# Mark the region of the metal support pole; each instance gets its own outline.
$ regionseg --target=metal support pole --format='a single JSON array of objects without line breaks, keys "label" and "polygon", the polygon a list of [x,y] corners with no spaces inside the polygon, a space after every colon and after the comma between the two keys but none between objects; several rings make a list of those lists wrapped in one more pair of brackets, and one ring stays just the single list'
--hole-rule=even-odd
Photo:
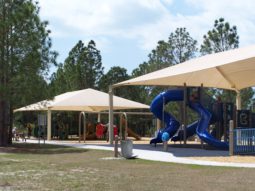
[{"label": "metal support pole", "polygon": [[157,131],[159,131],[161,127],[161,122],[157,117],[156,122],[156,127]]},{"label": "metal support pole", "polygon": [[236,128],[237,124],[237,111],[236,106],[234,106],[233,113],[233,120],[234,128]]},{"label": "metal support pole", "polygon": [[186,145],[187,137],[187,109],[186,105],[187,101],[187,90],[186,83],[184,83],[184,93],[183,97],[184,95],[183,108],[184,110],[183,115],[184,120],[183,122],[184,126],[183,133],[184,131],[183,135],[184,145]]},{"label": "metal support pole", "polygon": [[165,98],[163,95],[163,101],[162,105],[163,103],[162,109],[163,107],[162,112],[162,124],[161,122],[162,127],[160,128],[164,129],[165,127]]},{"label": "metal support pole", "polygon": [[230,120],[229,123],[229,155],[232,156],[234,155],[234,135],[233,131],[234,127],[234,123],[233,120]]},{"label": "metal support pole", "polygon": [[83,133],[84,131],[83,135],[83,139],[85,144],[86,136],[86,115],[87,114],[83,113],[83,117],[84,121],[83,122],[84,126],[83,127]]},{"label": "metal support pole", "polygon": [[116,135],[115,138],[114,151],[114,157],[118,158],[118,138],[119,140],[118,135]]},{"label": "metal support pole", "polygon": [[97,122],[100,123],[101,121],[101,113],[98,113]]},{"label": "metal support pole", "polygon": [[224,125],[223,133],[224,135],[224,142],[228,141],[227,140],[227,106],[226,102],[223,106],[223,111]]},{"label": "metal support pole", "polygon": [[237,93],[236,96],[236,104],[237,110],[241,110],[241,98],[240,91],[235,92]]},{"label": "metal support pole", "polygon": [[200,100],[201,103],[203,100],[203,84],[201,84],[200,91],[200,96],[199,94]]},{"label": "metal support pole", "polygon": [[125,113],[122,114],[125,116],[125,134],[124,138],[126,141],[128,134],[128,121],[127,114]]},{"label": "metal support pole", "polygon": [[165,141],[163,143],[163,149],[166,153],[168,150],[168,143],[169,142]]},{"label": "metal support pole", "polygon": [[[181,134],[180,142],[180,146],[182,144],[182,140],[184,140],[184,137],[183,136],[185,135]],[[184,124],[182,124],[180,128],[181,128],[180,131],[184,132]]]},{"label": "metal support pole", "polygon": [[81,136],[81,114],[80,112],[79,119],[79,127],[78,131],[80,132],[78,132],[79,136],[79,142],[80,144]]},{"label": "metal support pole", "polygon": [[[200,92],[199,98],[200,96],[200,101],[199,99],[200,103],[201,103],[203,99],[203,84],[201,84],[200,90],[199,94]],[[204,144],[203,140],[200,139],[201,143],[201,148],[203,149],[204,148]]]},{"label": "metal support pole", "polygon": [[83,116],[83,139],[85,143],[86,137],[86,117],[85,112],[80,112],[79,117],[79,143],[81,140],[81,120]]},{"label": "metal support pole", "polygon": [[122,114],[119,114],[120,123],[119,126],[120,130],[119,128],[119,134],[121,141],[123,138],[123,129],[122,118]]},{"label": "metal support pole", "polygon": [[113,142],[113,90],[112,86],[109,86],[109,126],[108,130],[109,138],[109,142],[112,146]]},{"label": "metal support pole", "polygon": [[47,140],[51,140],[51,110],[48,110],[47,113]]},{"label": "metal support pole", "polygon": [[[238,110],[241,110],[241,98],[240,91],[236,91],[237,95],[236,93],[236,119],[235,123],[237,127],[238,124],[237,123],[238,117],[237,116]],[[238,143],[240,143],[239,140],[240,142],[240,137],[241,135],[239,130],[237,133],[237,137]]]}]

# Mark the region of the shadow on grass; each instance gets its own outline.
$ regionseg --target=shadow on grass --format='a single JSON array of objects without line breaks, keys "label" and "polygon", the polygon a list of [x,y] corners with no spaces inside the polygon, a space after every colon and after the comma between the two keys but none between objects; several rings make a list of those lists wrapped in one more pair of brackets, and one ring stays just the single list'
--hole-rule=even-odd
[{"label": "shadow on grass", "polygon": [[87,149],[83,149],[65,146],[59,145],[42,144],[24,143],[15,143],[11,145],[6,147],[0,147],[0,154],[1,152],[3,153],[28,154],[56,154],[75,153],[83,153],[88,151]]}]

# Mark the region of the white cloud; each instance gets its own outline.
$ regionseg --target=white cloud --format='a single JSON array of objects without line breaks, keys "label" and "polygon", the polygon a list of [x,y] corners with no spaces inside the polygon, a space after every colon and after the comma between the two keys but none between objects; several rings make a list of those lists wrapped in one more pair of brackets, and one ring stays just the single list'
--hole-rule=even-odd
[{"label": "white cloud", "polygon": [[173,0],[161,0],[162,2],[168,5],[171,5],[173,2]]},{"label": "white cloud", "polygon": [[[41,13],[42,17],[50,21],[51,26],[57,24],[60,29],[54,28],[53,33],[54,36],[61,35],[61,36],[68,35],[81,35],[83,34],[87,36],[115,36],[129,38],[145,37],[148,34],[141,35],[141,31],[133,32],[143,26],[151,26],[167,14],[167,10],[160,1],[150,0],[139,0],[141,1],[131,0],[127,1],[123,0],[85,0],[87,1],[79,0],[73,0],[72,2],[68,0],[41,0],[40,4],[42,8]],[[51,20],[54,20],[54,24],[51,24]],[[149,39],[145,39],[142,41],[146,41]]]},{"label": "white cloud", "polygon": [[53,31],[53,36],[71,36],[75,35],[83,37],[89,37],[101,40],[100,46],[105,47],[104,44],[109,45],[108,37],[114,37],[130,39],[134,39],[138,41],[140,47],[146,50],[150,50],[155,47],[158,40],[167,39],[170,33],[174,31],[177,27],[186,27],[194,38],[201,42],[204,34],[213,27],[214,20],[223,17],[233,25],[237,25],[240,38],[241,44],[245,45],[255,43],[254,35],[255,31],[255,5],[252,0],[241,1],[237,0],[186,0],[181,3],[190,9],[195,9],[199,10],[197,13],[189,14],[178,13],[178,9],[175,13],[171,9],[174,3],[180,3],[179,0],[90,0],[40,0],[40,4],[42,8],[42,17],[50,21],[54,19],[54,23],[50,25]]},{"label": "white cloud", "polygon": [[199,27],[203,21],[205,27],[209,30],[213,27],[214,20],[223,17],[227,21],[233,26],[233,25],[237,26],[238,32],[240,39],[241,46],[255,43],[255,39],[253,37],[255,33],[255,15],[254,8],[255,10],[255,5],[253,0],[247,0],[243,1],[237,0],[216,0],[212,1],[206,0],[185,0],[192,6],[198,7],[201,11],[196,16],[201,18],[201,22],[194,22],[195,28]]},{"label": "white cloud", "polygon": [[109,27],[113,24],[112,15],[112,8],[108,4],[104,3],[98,3],[90,1],[74,0],[72,2],[68,0],[41,0],[42,12],[42,16],[46,18],[53,19],[57,21],[59,25],[63,26],[69,30],[75,29],[78,33],[85,32],[89,34],[108,32],[103,30]]}]

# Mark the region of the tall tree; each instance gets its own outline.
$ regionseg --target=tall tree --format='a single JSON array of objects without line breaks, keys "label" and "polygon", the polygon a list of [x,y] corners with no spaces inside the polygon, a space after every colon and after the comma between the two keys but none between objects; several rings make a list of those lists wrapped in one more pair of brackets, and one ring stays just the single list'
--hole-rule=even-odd
[{"label": "tall tree", "polygon": [[170,49],[170,53],[172,56],[172,63],[174,64],[178,64],[188,60],[194,57],[195,57],[195,53],[197,52],[197,41],[193,39],[187,31],[186,28],[177,28],[175,31],[175,33],[171,33],[168,40],[169,48]]},{"label": "tall tree", "polygon": [[[239,37],[237,33],[237,28],[238,27],[234,26],[231,27],[229,23],[225,22],[224,18],[219,18],[221,19],[215,20],[213,29],[208,31],[207,35],[204,35],[204,40],[202,45],[200,51],[202,55],[220,52],[225,51],[232,49],[238,48],[239,44]],[[223,101],[227,102],[232,101],[230,102],[234,102],[235,98],[235,92],[226,90],[210,90],[215,92],[214,96],[215,95],[221,97]],[[243,100],[242,107],[247,108],[250,104],[252,98],[254,94],[252,88],[246,88],[241,91],[241,96]]]},{"label": "tall tree", "polygon": [[[78,43],[73,47],[65,61],[64,64],[59,67],[56,73],[53,74],[52,81],[51,85],[54,85],[55,89],[55,93],[62,93],[68,91],[77,90],[87,88],[93,88],[97,89],[99,81],[103,74],[103,70],[100,52],[96,47],[95,42],[91,40],[86,47],[82,41],[78,41]],[[64,80],[65,84],[62,84]],[[60,89],[59,86],[63,86]]]},{"label": "tall tree", "polygon": [[164,40],[159,41],[157,47],[151,51],[152,52],[148,55],[149,59],[148,62],[144,62],[144,63],[139,65],[139,67],[133,70],[132,75],[134,77],[155,71],[161,69],[168,67],[172,65],[178,64],[194,57],[197,51],[197,41],[193,39],[187,31],[186,28],[177,28],[174,33],[170,33],[169,37],[167,42],[163,41]]},{"label": "tall tree", "polygon": [[[109,85],[115,84],[119,82],[127,80],[130,78],[128,74],[126,69],[118,66],[115,66],[111,68],[110,69],[105,75],[103,75],[99,82],[99,89],[105,92],[108,92],[109,88]],[[123,89],[120,87],[115,90],[115,95],[128,98],[130,92],[126,89],[127,88]]]},{"label": "tall tree", "polygon": [[[140,64],[138,68],[134,69],[132,73],[132,77],[140,76],[141,75],[161,69],[168,67],[172,65],[178,64],[194,57],[197,51],[197,41],[192,38],[186,28],[177,28],[174,32],[170,33],[169,37],[167,42],[163,41],[159,41],[157,47],[149,54],[149,58],[148,62],[144,62],[143,64]],[[142,97],[147,96],[148,101],[146,101],[147,103],[162,90],[162,88],[148,87],[144,87],[143,90],[141,86]]]},{"label": "tall tree", "polygon": [[238,48],[239,44],[239,37],[237,33],[237,27],[235,26],[231,27],[229,23],[225,22],[224,18],[219,18],[221,19],[215,20],[213,29],[208,31],[207,35],[204,35],[204,40],[202,45],[200,51],[203,55],[225,51],[232,49]]},{"label": "tall tree", "polygon": [[44,77],[47,73],[50,62],[55,64],[56,52],[51,51],[51,40],[49,36],[50,31],[46,29],[48,23],[40,20],[39,13],[39,6],[31,0],[0,0],[0,16],[1,20],[0,25],[0,102],[0,145],[6,145],[11,142],[12,116],[12,112],[13,108],[18,106],[22,102],[27,104],[41,93],[43,91],[37,91],[39,86],[35,82],[41,83],[41,87],[45,87],[45,82]]},{"label": "tall tree", "polygon": [[53,73],[51,77],[49,86],[50,96],[54,97],[54,96],[68,91],[69,90],[67,84],[66,78],[63,67],[63,64],[59,64],[58,67],[57,71]]}]

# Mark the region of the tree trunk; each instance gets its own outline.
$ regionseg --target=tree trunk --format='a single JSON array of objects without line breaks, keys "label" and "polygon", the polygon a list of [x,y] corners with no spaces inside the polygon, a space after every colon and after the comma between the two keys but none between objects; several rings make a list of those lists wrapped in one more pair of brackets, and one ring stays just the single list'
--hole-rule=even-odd
[{"label": "tree trunk", "polygon": [[8,113],[7,111],[6,113],[6,105],[7,105],[5,101],[4,100],[0,100],[0,146],[7,146],[8,144],[8,127],[6,123],[7,122],[6,120]]},{"label": "tree trunk", "polygon": [[0,49],[1,50],[0,57],[1,55],[0,62],[0,146],[7,146],[8,144],[8,117],[9,119],[8,113],[9,115],[8,106],[8,101],[6,101],[7,97],[6,95],[6,91],[7,83],[6,85],[7,76],[7,72],[6,61],[7,53],[6,49],[8,48],[6,42],[7,37],[8,39],[8,34],[6,30],[6,9],[5,4],[3,4],[2,11],[2,20],[4,24],[0,32],[0,40],[1,44]]},{"label": "tree trunk", "polygon": [[12,106],[10,106],[9,111],[9,120],[8,118],[9,123],[8,128],[8,144],[11,145],[12,143],[12,135],[13,121],[13,110]]}]

